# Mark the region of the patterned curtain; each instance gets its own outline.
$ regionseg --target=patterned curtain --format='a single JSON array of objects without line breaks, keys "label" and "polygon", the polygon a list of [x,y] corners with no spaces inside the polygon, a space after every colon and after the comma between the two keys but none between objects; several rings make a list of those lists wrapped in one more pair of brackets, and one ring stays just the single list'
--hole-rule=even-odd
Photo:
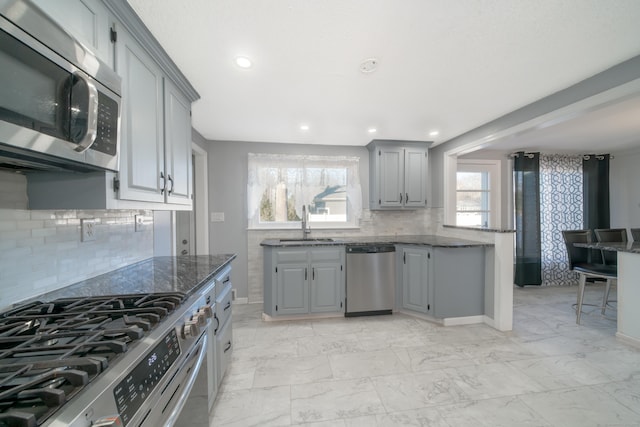
[{"label": "patterned curtain", "polygon": [[540,157],[540,174],[541,234],[542,268],[542,285],[570,285],[576,283],[576,274],[569,271],[566,249],[561,233],[562,230],[583,229],[583,189],[582,156],[544,155],[543,153]]}]

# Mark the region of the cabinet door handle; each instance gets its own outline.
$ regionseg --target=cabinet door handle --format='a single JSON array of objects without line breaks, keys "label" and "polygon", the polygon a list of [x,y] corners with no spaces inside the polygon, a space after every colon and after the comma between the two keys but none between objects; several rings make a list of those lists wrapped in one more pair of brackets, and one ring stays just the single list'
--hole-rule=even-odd
[{"label": "cabinet door handle", "polygon": [[214,314],[214,318],[216,321],[216,327],[214,329],[214,335],[217,334],[218,328],[219,330],[220,323],[219,319],[216,314],[215,312]]},{"label": "cabinet door handle", "polygon": [[305,268],[305,280],[307,280],[307,268]]},{"label": "cabinet door handle", "polygon": [[229,342],[228,340],[228,342],[225,347],[224,349],[224,353],[225,353],[230,350],[232,345],[230,340]]},{"label": "cabinet door handle", "polygon": [[168,180],[171,184],[171,186],[169,190],[168,189],[168,193],[170,196],[174,189],[174,183],[173,179],[169,173],[168,176]]},{"label": "cabinet door handle", "polygon": [[230,300],[224,308],[223,311],[225,311],[231,308],[231,303]]},{"label": "cabinet door handle", "polygon": [[160,174],[160,179],[162,180],[161,191],[160,189],[161,194],[164,194],[166,187],[166,182],[164,174],[165,173],[161,171]]},{"label": "cabinet door handle", "polygon": [[404,194],[400,193],[400,203],[402,203],[403,199],[403,195]]},{"label": "cabinet door handle", "polygon": [[312,268],[312,280],[315,280],[315,268]]},{"label": "cabinet door handle", "polygon": [[405,203],[408,203],[409,201],[408,193],[405,193]]}]

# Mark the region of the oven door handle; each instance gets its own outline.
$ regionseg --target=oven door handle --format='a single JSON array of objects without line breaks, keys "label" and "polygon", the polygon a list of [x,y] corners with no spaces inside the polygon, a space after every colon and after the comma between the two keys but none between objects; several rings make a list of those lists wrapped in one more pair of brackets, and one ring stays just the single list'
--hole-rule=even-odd
[{"label": "oven door handle", "polygon": [[176,405],[166,419],[164,426],[173,426],[177,420],[182,410],[193,387],[204,360],[207,353],[207,339],[208,341],[207,333],[204,333],[200,342],[200,347],[199,354],[196,362],[188,380],[180,395],[178,397],[176,401]]}]

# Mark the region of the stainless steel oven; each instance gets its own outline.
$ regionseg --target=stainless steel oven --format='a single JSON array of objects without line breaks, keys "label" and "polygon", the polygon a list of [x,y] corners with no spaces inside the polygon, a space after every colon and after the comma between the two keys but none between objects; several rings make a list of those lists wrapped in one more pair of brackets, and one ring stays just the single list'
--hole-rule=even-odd
[{"label": "stainless steel oven", "polygon": [[121,82],[120,77],[28,0],[0,0],[0,165],[5,167],[86,171],[95,170],[118,170],[119,122],[121,95]]},{"label": "stainless steel oven", "polygon": [[[212,283],[190,297],[180,293],[140,294],[91,297],[78,297],[25,304],[0,315],[0,426],[16,426],[79,427],[98,426],[151,427],[176,425],[185,403],[189,404],[194,384],[207,376],[204,365],[212,337],[207,334],[216,311],[205,295],[212,294]],[[202,405],[194,405],[203,411],[204,422],[208,425],[208,408],[205,397]]]}]

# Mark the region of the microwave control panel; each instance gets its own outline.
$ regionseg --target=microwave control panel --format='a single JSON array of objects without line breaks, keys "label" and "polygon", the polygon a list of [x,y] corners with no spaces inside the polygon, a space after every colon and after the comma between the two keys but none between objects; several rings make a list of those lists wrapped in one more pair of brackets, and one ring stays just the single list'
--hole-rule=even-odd
[{"label": "microwave control panel", "polygon": [[118,103],[114,100],[100,91],[98,94],[98,108],[97,131],[96,139],[90,149],[95,150],[115,157],[117,151],[118,123]]}]

